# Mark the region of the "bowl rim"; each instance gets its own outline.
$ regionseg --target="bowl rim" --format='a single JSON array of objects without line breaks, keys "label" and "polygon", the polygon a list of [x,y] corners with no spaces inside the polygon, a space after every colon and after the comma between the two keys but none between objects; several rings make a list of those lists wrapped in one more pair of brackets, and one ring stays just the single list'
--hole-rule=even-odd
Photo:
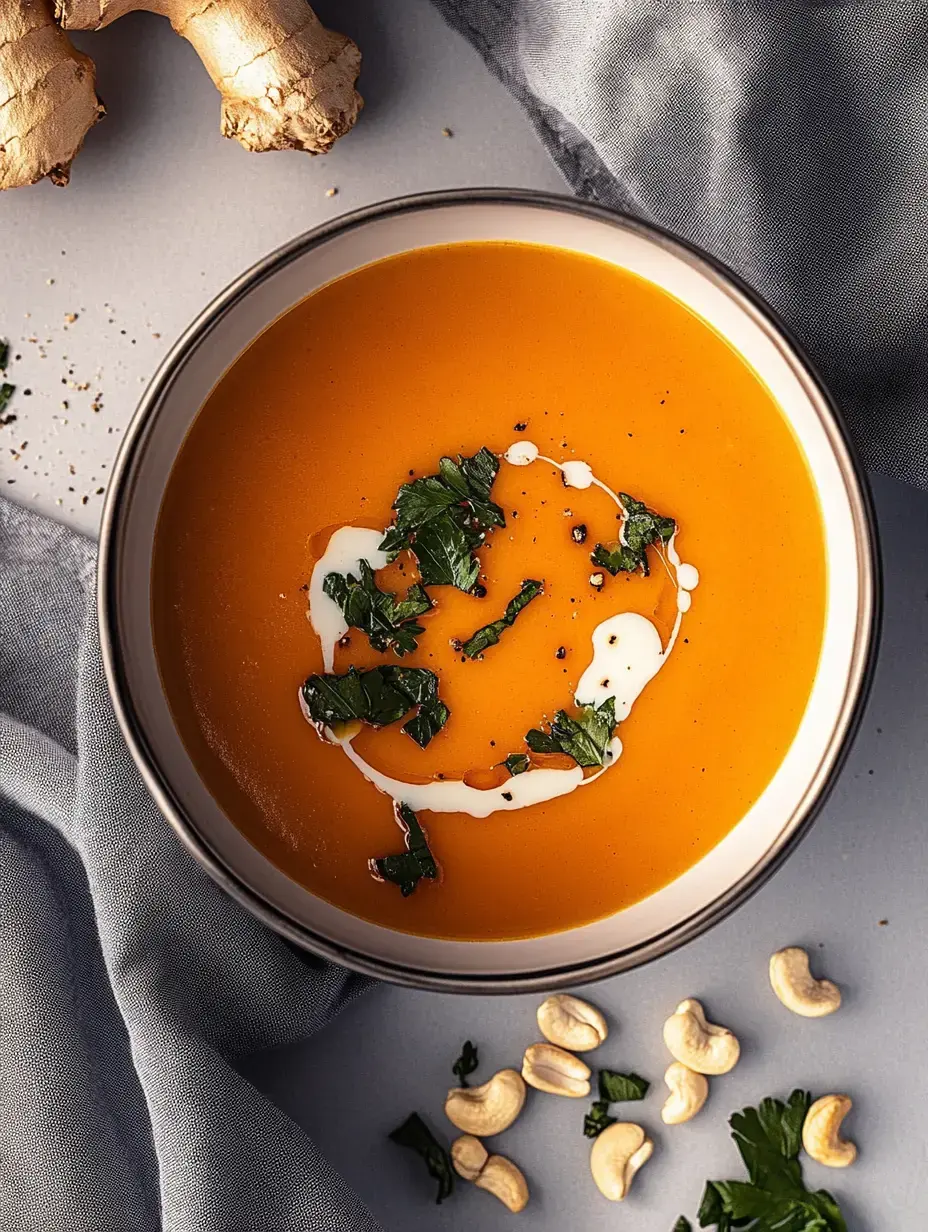
[{"label": "bowl rim", "polygon": [[[735,911],[769,880],[808,832],[839,777],[860,724],[873,679],[881,628],[883,583],[875,514],[868,480],[840,412],[804,349],[765,301],[722,262],[657,225],[579,198],[527,189],[477,188],[412,194],[363,207],[303,233],[260,259],[219,293],[192,322],[166,354],[147,387],[128,426],[113,469],[103,508],[97,576],[98,619],[103,666],[118,725],[149,793],[185,848],[224,890],[266,924],[300,948],[362,974],[412,988],[477,994],[532,992],[590,982],[642,966],[696,939]],[[830,748],[831,764],[816,794],[747,873],[709,904],[647,941],[599,958],[514,975],[443,973],[372,957],[318,935],[274,907],[210,850],[185,813],[149,743],[125,676],[118,626],[117,579],[119,575],[122,525],[134,469],[158,421],[158,410],[180,368],[224,315],[278,270],[329,239],[388,216],[440,207],[486,204],[527,206],[569,213],[628,229],[685,259],[737,301],[782,352],[835,436],[837,460],[847,483],[856,523],[862,585],[855,632],[856,654],[846,683],[844,707],[833,732]]]}]

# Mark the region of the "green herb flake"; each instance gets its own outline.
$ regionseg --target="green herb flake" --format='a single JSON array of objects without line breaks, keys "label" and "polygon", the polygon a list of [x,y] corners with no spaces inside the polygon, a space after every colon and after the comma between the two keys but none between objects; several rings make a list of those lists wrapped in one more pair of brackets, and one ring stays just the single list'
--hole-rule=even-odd
[{"label": "green herb flake", "polygon": [[529,603],[543,593],[544,585],[541,581],[527,579],[522,582],[520,590],[507,604],[504,615],[499,619],[477,630],[462,646],[462,653],[469,658],[473,658],[500,641],[501,634],[508,628],[512,627],[519,615]]},{"label": "green herb flake", "polygon": [[502,764],[509,771],[510,775],[515,776],[525,772],[530,769],[530,757],[526,754],[509,754]]},{"label": "green herb flake", "polygon": [[418,564],[423,585],[450,585],[466,592],[473,590],[479,578],[480,564],[474,552],[483,542],[482,535],[445,513],[425,524],[416,534],[412,549]]},{"label": "green herb flake", "polygon": [[537,729],[530,730],[524,738],[530,750],[539,753],[564,753],[573,758],[582,767],[604,766],[608,748],[616,727],[615,708],[615,698],[609,698],[599,707],[582,707],[577,718],[570,717],[564,710],[558,711],[551,723],[549,732]]},{"label": "green herb flake", "polygon": [[680,1216],[674,1225],[672,1232],[692,1232],[692,1226],[689,1221],[684,1216]]},{"label": "green herb flake", "polygon": [[488,499],[500,465],[496,456],[484,447],[474,457],[442,458],[439,464],[439,474],[423,477],[401,486],[393,506],[395,513],[394,523],[385,533],[381,548],[391,559],[408,547],[417,558],[423,585],[451,585],[468,592],[475,587],[479,574],[479,563],[474,554],[492,528],[506,526],[502,509]]},{"label": "green herb flake", "polygon": [[439,1205],[452,1194],[454,1187],[454,1175],[449,1152],[439,1143],[418,1114],[413,1113],[396,1129],[388,1135],[391,1141],[418,1154],[424,1162],[429,1175],[438,1181],[438,1190],[436,1201]]},{"label": "green herb flake", "polygon": [[404,832],[407,850],[402,853],[378,858],[372,861],[373,868],[381,878],[398,886],[404,898],[413,893],[422,877],[434,881],[438,876],[437,864],[428,846],[427,839],[415,813],[406,803],[394,805],[396,820]]},{"label": "green herb flake", "polygon": [[[5,411],[15,391],[16,387],[8,383],[0,383],[0,416]],[[15,417],[9,421],[12,422]]]},{"label": "green herb flake", "polygon": [[312,675],[304,682],[301,692],[304,709],[312,722],[331,727],[335,723],[359,720],[376,727],[383,727],[399,720],[415,708],[418,712],[402,729],[424,748],[450,717],[449,709],[438,699],[438,677],[427,669],[383,665],[361,672],[352,666],[345,674]]},{"label": "green herb flake", "polygon": [[643,1100],[651,1084],[647,1081],[634,1073],[625,1074],[605,1069],[599,1071],[598,1083],[600,1098],[610,1103]]},{"label": "green herb flake", "polygon": [[8,367],[9,361],[9,345],[8,340],[0,339],[0,371],[4,371]]},{"label": "green herb flake", "polygon": [[416,636],[424,632],[423,626],[416,622],[414,618],[432,609],[432,603],[423,586],[418,584],[409,588],[404,599],[398,601],[395,596],[378,588],[373,570],[367,561],[359,560],[359,578],[351,574],[329,573],[323,581],[323,592],[339,606],[349,627],[358,629],[366,635],[373,648],[382,652],[392,648],[396,655],[400,657],[417,649]]},{"label": "green herb flake", "polygon": [[652,545],[669,541],[676,530],[674,519],[666,518],[649,510],[645,504],[625,493],[619,493],[626,515],[623,530],[623,542],[611,545],[597,544],[591,555],[592,563],[606,570],[613,576],[621,572],[635,572],[640,570],[645,577],[651,573],[646,549]]},{"label": "green herb flake", "polygon": [[767,1098],[756,1108],[748,1107],[730,1117],[731,1132],[749,1175],[749,1181],[708,1181],[697,1215],[700,1228],[711,1227],[723,1232],[737,1228],[757,1232],[847,1232],[846,1224],[837,1202],[826,1190],[809,1191],[804,1183],[798,1157],[801,1144],[801,1129],[812,1098],[807,1091],[795,1090],[786,1102]]},{"label": "green herb flake", "polygon": [[589,1111],[584,1118],[583,1129],[584,1135],[588,1138],[595,1138],[605,1129],[612,1124],[616,1123],[617,1118],[609,1115],[609,1104],[607,1100],[598,1100],[593,1102]]},{"label": "green herb flake", "polygon": [[467,1079],[478,1067],[479,1061],[477,1047],[468,1039],[463,1045],[461,1054],[455,1062],[452,1068],[452,1073],[458,1078],[460,1086],[465,1088],[469,1086]]}]

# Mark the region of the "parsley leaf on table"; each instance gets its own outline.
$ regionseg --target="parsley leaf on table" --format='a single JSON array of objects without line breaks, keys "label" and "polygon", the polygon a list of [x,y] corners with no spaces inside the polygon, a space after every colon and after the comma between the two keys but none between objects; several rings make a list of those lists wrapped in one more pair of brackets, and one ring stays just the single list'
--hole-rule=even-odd
[{"label": "parsley leaf on table", "polygon": [[500,465],[497,457],[484,447],[474,457],[441,458],[438,474],[419,478],[401,486],[394,503],[395,517],[380,546],[392,560],[402,549],[409,548],[417,558],[423,585],[451,585],[465,591],[473,590],[479,575],[479,563],[474,554],[492,528],[506,526],[502,509],[488,499]]},{"label": "parsley leaf on table", "polygon": [[461,1087],[468,1087],[467,1077],[477,1069],[479,1063],[478,1050],[470,1040],[466,1040],[463,1045],[461,1054],[455,1062],[452,1068],[452,1072],[458,1079]]},{"label": "parsley leaf on table", "polygon": [[609,1070],[599,1070],[598,1082],[600,1098],[609,1102],[623,1102],[643,1100],[650,1086],[649,1082],[634,1073],[625,1074]]},{"label": "parsley leaf on table", "polygon": [[522,583],[520,591],[508,602],[503,617],[477,630],[462,646],[462,653],[469,658],[473,658],[500,641],[501,634],[513,625],[521,611],[534,599],[543,593],[543,582],[526,578]]},{"label": "parsley leaf on table", "polygon": [[595,1138],[605,1129],[612,1124],[616,1123],[617,1118],[609,1115],[609,1101],[600,1099],[593,1102],[589,1111],[585,1116],[583,1125],[585,1137]]},{"label": "parsley leaf on table", "polygon": [[426,836],[414,812],[406,803],[394,805],[396,818],[404,832],[407,850],[403,853],[377,858],[373,862],[377,872],[383,879],[398,885],[404,897],[408,897],[415,889],[422,878],[433,880],[439,875],[437,865],[429,848]]},{"label": "parsley leaf on table", "polygon": [[436,1200],[439,1205],[452,1194],[454,1187],[454,1175],[449,1152],[439,1143],[418,1114],[412,1113],[404,1123],[388,1135],[390,1140],[417,1153],[423,1160],[430,1175],[438,1181],[438,1191]]},{"label": "parsley leaf on table", "polygon": [[598,708],[591,706],[581,708],[578,718],[571,717],[563,710],[558,711],[551,723],[549,733],[539,729],[531,729],[525,737],[528,748],[537,753],[564,753],[570,756],[582,767],[604,766],[605,755],[616,728],[615,707],[615,698],[609,698]]},{"label": "parsley leaf on table", "polygon": [[699,1227],[714,1227],[719,1232],[743,1228],[752,1232],[847,1232],[846,1224],[837,1202],[826,1190],[809,1191],[804,1183],[798,1158],[802,1126],[811,1098],[808,1092],[796,1089],[786,1102],[765,1098],[757,1108],[749,1107],[729,1118],[733,1137],[749,1174],[749,1181],[711,1181],[707,1183],[698,1212]]},{"label": "parsley leaf on table", "polygon": [[584,1133],[586,1137],[594,1138],[607,1127],[616,1122],[617,1118],[608,1115],[610,1103],[642,1100],[645,1096],[650,1085],[648,1081],[633,1073],[625,1074],[605,1069],[599,1071],[598,1080],[599,1099],[595,1100],[584,1120]]},{"label": "parsley leaf on table", "polygon": [[352,666],[346,674],[322,674],[309,676],[302,686],[303,704],[313,722],[331,726],[335,723],[359,720],[376,727],[386,726],[404,717],[411,709],[418,708],[415,716],[403,728],[423,749],[451,716],[449,710],[438,698],[438,677],[428,669],[383,665],[361,672]]},{"label": "parsley leaf on table", "polygon": [[668,542],[676,528],[674,520],[654,513],[642,502],[625,493],[620,493],[620,498],[626,513],[626,518],[623,528],[623,542],[608,546],[598,542],[591,555],[592,563],[607,570],[613,577],[620,572],[634,572],[640,569],[644,576],[648,576],[650,571],[647,553],[647,547],[660,542]]},{"label": "parsley leaf on table", "polygon": [[395,596],[378,588],[373,570],[367,561],[359,560],[359,578],[351,574],[330,573],[324,579],[323,590],[341,609],[348,625],[365,633],[374,649],[382,652],[392,648],[399,658],[417,648],[416,636],[425,630],[414,618],[430,610],[433,604],[422,585],[417,583],[409,588],[404,599],[398,601]]}]

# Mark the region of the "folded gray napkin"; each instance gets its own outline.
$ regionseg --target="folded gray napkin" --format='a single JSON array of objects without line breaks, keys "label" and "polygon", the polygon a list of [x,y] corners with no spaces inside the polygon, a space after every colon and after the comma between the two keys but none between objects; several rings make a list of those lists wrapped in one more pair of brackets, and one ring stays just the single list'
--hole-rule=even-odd
[{"label": "folded gray napkin", "polygon": [[891,0],[877,4],[815,0],[434,0],[447,21],[471,41],[491,69],[523,104],[550,152],[577,194],[629,211],[707,249],[743,276],[790,324],[836,396],[867,465],[909,482],[928,486],[928,4],[923,0]]},{"label": "folded gray napkin", "polygon": [[94,545],[54,524],[0,500],[0,1230],[16,1232],[374,1232],[375,1223],[301,1130],[236,1071],[236,1058],[311,1035],[364,985],[339,970],[304,959],[220,891],[185,851],[151,802],[124,746],[109,702],[100,660],[93,595]]}]

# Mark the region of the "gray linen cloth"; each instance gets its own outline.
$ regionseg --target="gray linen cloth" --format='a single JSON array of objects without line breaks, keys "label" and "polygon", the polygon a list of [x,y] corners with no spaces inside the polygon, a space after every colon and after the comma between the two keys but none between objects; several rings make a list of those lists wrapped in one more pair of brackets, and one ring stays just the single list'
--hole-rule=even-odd
[{"label": "gray linen cloth", "polygon": [[236,1071],[236,1057],[310,1035],[363,985],[334,968],[305,960],[220,891],[181,846],[148,796],[125,748],[108,697],[100,659],[93,594],[94,544],[0,499],[0,1230],[11,1232],[362,1232],[377,1225],[327,1164],[307,1136]]},{"label": "gray linen cloth", "polygon": [[491,69],[520,101],[576,193],[629,211],[705,248],[742,275],[788,322],[836,396],[867,465],[906,481],[928,486],[928,5],[923,0],[563,0],[434,0],[447,21],[471,41]]}]

